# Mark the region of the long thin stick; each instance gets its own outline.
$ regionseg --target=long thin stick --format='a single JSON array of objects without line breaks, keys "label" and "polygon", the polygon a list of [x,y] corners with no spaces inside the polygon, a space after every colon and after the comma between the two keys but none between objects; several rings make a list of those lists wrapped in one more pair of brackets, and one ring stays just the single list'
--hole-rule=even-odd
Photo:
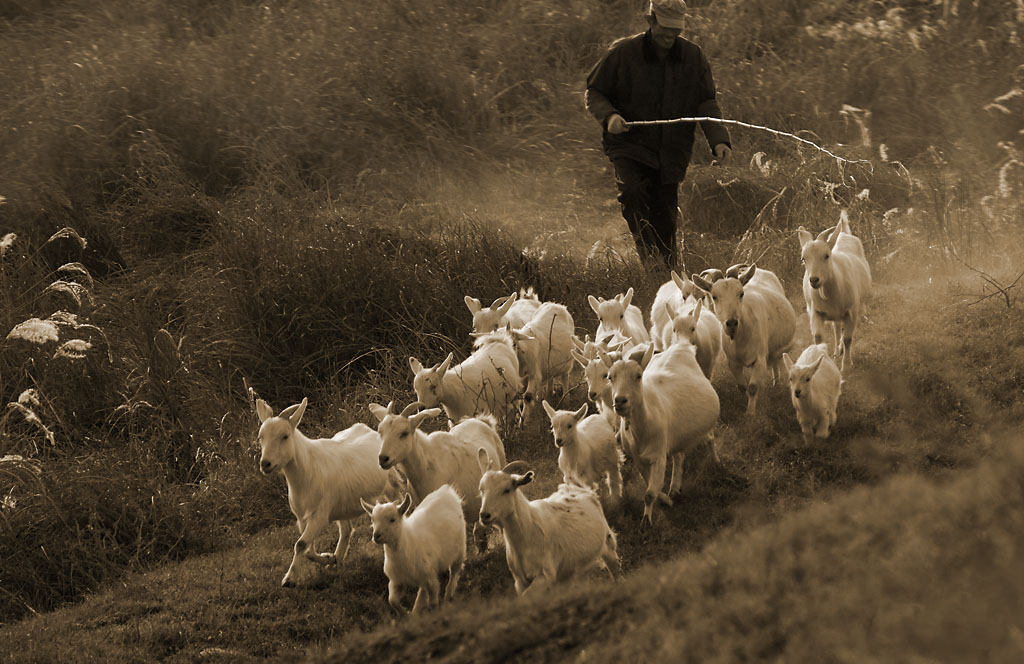
[{"label": "long thin stick", "polygon": [[792,138],[827,154],[836,160],[848,163],[861,163],[870,164],[870,160],[858,159],[851,160],[837,155],[813,142],[790,133],[762,126],[751,124],[736,120],[711,117],[685,117],[666,120],[631,121],[625,122],[625,127],[651,125],[663,125],[687,122],[709,122],[730,125],[734,125],[768,132],[775,135]]}]

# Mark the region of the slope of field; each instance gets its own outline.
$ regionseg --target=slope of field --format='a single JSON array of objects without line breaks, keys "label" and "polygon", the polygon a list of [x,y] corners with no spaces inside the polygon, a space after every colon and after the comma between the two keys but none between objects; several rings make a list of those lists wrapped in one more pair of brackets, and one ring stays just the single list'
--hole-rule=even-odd
[{"label": "slope of field", "polygon": [[[1024,408],[1024,338],[1019,313],[990,301],[973,308],[959,302],[956,289],[962,278],[878,285],[857,346],[857,368],[848,373],[836,431],[825,445],[804,446],[785,391],[771,389],[757,418],[742,416],[744,402],[721,365],[714,381],[724,404],[718,437],[724,467],[697,458],[688,464],[684,493],[675,507],[660,509],[655,532],[638,529],[642,493],[630,468],[623,510],[609,517],[619,536],[625,579],[614,586],[595,578],[530,601],[514,601],[503,553],[495,548],[468,563],[457,601],[431,617],[394,620],[388,605],[379,549],[369,542],[367,524],[360,525],[350,558],[338,569],[314,574],[301,589],[277,587],[289,558],[294,528],[274,529],[247,539],[241,546],[128,577],[80,604],[0,629],[6,657],[21,661],[103,659],[184,661],[218,657],[294,657],[339,647],[331,661],[416,661],[439,655],[457,661],[613,659],[635,651],[646,658],[707,660],[780,655],[801,659],[821,649],[852,661],[875,651],[899,658],[913,653],[972,652],[971,630],[984,625],[986,654],[1013,653],[1018,646],[1012,602],[1017,582],[999,583],[1021,560],[1020,430]],[[557,482],[554,451],[542,416],[506,440],[509,457],[529,460],[539,479],[525,490],[532,497],[546,494]],[[957,618],[964,604],[972,618],[955,629],[942,627]],[[806,316],[802,317],[797,346],[806,343]],[[573,405],[582,397],[577,389],[565,399]]]}]

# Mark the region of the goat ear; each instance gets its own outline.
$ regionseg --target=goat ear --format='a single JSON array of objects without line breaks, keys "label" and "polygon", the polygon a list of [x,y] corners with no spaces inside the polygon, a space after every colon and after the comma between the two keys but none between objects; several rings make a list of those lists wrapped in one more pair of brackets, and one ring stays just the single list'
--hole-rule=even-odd
[{"label": "goat ear", "polygon": [[417,358],[413,357],[409,357],[409,364],[411,369],[414,374],[419,374],[423,370],[423,366],[421,362]]},{"label": "goat ear", "polygon": [[686,295],[689,288],[689,283],[684,276],[682,276],[673,270],[671,273],[671,278],[673,282],[682,293]]},{"label": "goat ear", "polygon": [[480,311],[482,307],[480,300],[467,295],[464,300],[470,312],[475,314]]},{"label": "goat ear", "polygon": [[702,312],[702,306],[703,300],[698,300],[696,305],[690,314],[693,316],[695,323],[699,322],[700,316]]},{"label": "goat ear", "polygon": [[587,415],[588,411],[588,405],[585,401],[581,407],[574,412],[575,419],[578,421]]},{"label": "goat ear", "polygon": [[788,373],[791,371],[794,365],[793,361],[788,353],[784,353],[782,358]]},{"label": "goat ear", "polygon": [[818,359],[809,367],[809,375],[813,376],[817,371],[819,369],[823,359],[824,359],[825,355],[819,355]]},{"label": "goat ear", "polygon": [[634,290],[631,286],[623,297],[621,301],[624,308],[628,307],[630,304],[634,294]]},{"label": "goat ear", "polygon": [[801,249],[813,240],[813,235],[802,226],[800,226],[797,231],[798,239]]},{"label": "goat ear", "polygon": [[691,278],[694,284],[700,288],[706,291],[711,291],[712,287],[712,282],[706,279],[702,276],[698,274],[694,273]]},{"label": "goat ear", "polygon": [[580,366],[585,368],[589,364],[589,360],[580,352],[574,349],[570,351],[573,358]]},{"label": "goat ear", "polygon": [[494,464],[483,448],[478,448],[478,452],[477,457],[479,466],[482,474],[494,469]]},{"label": "goat ear", "polygon": [[665,302],[665,308],[670,320],[675,320],[678,314],[676,310],[672,306],[670,302]]},{"label": "goat ear", "polygon": [[360,497],[359,501],[362,508],[367,514],[372,516],[372,512],[374,506],[370,504],[361,497]]},{"label": "goat ear", "polygon": [[595,314],[599,314],[599,307],[600,301],[596,297],[592,295],[588,295],[588,302]]},{"label": "goat ear", "polygon": [[412,499],[411,495],[407,492],[403,501],[398,507],[399,513],[403,515],[407,515],[411,507],[412,503]]},{"label": "goat ear", "polygon": [[293,429],[297,429],[308,404],[308,399],[304,398],[300,404],[292,405],[282,411],[278,416],[287,420]]},{"label": "goat ear", "polygon": [[816,240],[822,241],[827,243],[829,235],[834,228],[835,227],[830,227],[820,232],[816,238]]},{"label": "goat ear", "polygon": [[379,404],[375,403],[371,403],[367,406],[370,411],[376,418],[378,422],[382,421],[388,415],[390,411],[390,403],[388,407],[384,407]]},{"label": "goat ear", "polygon": [[614,362],[610,355],[600,348],[597,348],[598,357],[605,366],[610,368],[614,363]]},{"label": "goat ear", "polygon": [[836,245],[839,238],[840,233],[843,232],[842,226],[843,224],[841,222],[835,226],[831,235],[829,238],[828,243],[830,249],[834,249]]},{"label": "goat ear", "polygon": [[556,413],[555,409],[544,399],[542,401],[542,405],[549,419],[553,419],[555,417]]},{"label": "goat ear", "polygon": [[572,344],[575,349],[581,352],[585,351],[585,342],[579,339],[577,335],[573,334],[570,338]]},{"label": "goat ear", "polygon": [[752,278],[756,271],[756,264],[751,264],[739,277],[740,284],[745,286]]},{"label": "goat ear", "polygon": [[273,410],[267,402],[261,399],[257,399],[255,403],[255,407],[257,415],[261,423],[273,416]]},{"label": "goat ear", "polygon": [[444,361],[437,367],[436,371],[443,375],[447,371],[453,360],[454,355],[451,351]]},{"label": "goat ear", "polygon": [[513,480],[516,487],[520,487],[528,484],[533,481],[534,477],[534,470],[529,470],[523,475],[513,475]]}]

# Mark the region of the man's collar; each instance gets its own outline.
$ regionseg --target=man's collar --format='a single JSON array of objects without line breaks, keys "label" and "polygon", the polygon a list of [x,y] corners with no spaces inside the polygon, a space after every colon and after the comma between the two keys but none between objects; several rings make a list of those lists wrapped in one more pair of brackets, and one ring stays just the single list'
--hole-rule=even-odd
[{"label": "man's collar", "polygon": [[[651,63],[659,62],[657,48],[654,44],[651,35],[650,28],[643,34],[643,49],[645,61]],[[680,38],[677,38],[671,49],[668,52],[668,59],[678,62],[682,62],[682,48],[680,42]]]}]

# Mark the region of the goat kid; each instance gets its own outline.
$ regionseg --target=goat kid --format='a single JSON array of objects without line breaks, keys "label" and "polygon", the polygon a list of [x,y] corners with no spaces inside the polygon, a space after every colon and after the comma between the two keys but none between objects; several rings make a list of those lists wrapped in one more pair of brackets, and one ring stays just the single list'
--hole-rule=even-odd
[{"label": "goat kid", "polygon": [[621,453],[616,442],[616,431],[602,413],[587,415],[588,407],[585,402],[577,411],[555,410],[545,399],[542,404],[549,418],[555,445],[559,450],[558,466],[562,473],[564,483],[588,487],[600,495],[606,488],[607,504],[611,507],[616,506],[622,497]]},{"label": "goat kid", "polygon": [[589,295],[588,301],[592,309],[599,319],[599,323],[595,336],[596,340],[601,340],[613,333],[617,333],[629,339],[631,346],[650,341],[649,334],[645,326],[641,310],[631,303],[634,291],[631,286],[625,294],[619,294],[609,300]]},{"label": "goat kid", "polygon": [[419,588],[412,611],[417,614],[427,608],[438,607],[440,600],[440,575],[447,572],[448,578],[443,598],[450,601],[455,594],[466,557],[466,526],[461,500],[457,492],[449,485],[443,485],[426,495],[410,516],[412,500],[408,493],[400,504],[393,502],[373,505],[361,500],[362,509],[370,516],[373,528],[373,541],[384,546],[384,571],[389,580],[388,589],[388,602],[398,613],[405,613],[399,594],[400,586],[413,586]]},{"label": "goat kid", "polygon": [[[701,294],[696,285],[690,280],[673,270],[669,281],[662,284],[656,294],[650,310],[651,327],[650,332],[650,338],[658,353],[671,344],[672,322],[671,311],[683,311],[692,306]],[[671,306],[667,310],[666,305]]]},{"label": "goat kid", "polygon": [[783,357],[788,373],[791,398],[806,444],[811,444],[816,438],[822,440],[827,438],[837,419],[837,407],[842,385],[841,372],[829,355],[827,344],[823,343],[810,346],[803,351],[795,364],[787,353]]},{"label": "goat kid", "polygon": [[681,311],[675,310],[672,304],[666,303],[667,312],[671,320],[671,343],[688,343],[694,346],[698,363],[707,378],[711,379],[715,363],[722,348],[722,325],[713,312],[703,309],[703,300],[696,300],[695,304],[687,303]]}]

